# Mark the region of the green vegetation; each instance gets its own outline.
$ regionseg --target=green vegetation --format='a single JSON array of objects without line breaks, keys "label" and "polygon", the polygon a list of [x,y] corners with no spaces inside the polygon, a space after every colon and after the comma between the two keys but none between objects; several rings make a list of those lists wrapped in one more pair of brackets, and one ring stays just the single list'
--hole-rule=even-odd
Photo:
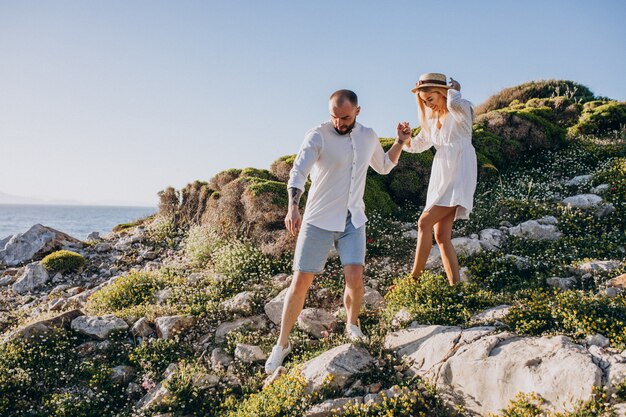
[{"label": "green vegetation", "polygon": [[56,251],[44,257],[41,262],[46,270],[52,273],[58,273],[77,272],[81,271],[85,264],[85,260],[83,256],[75,252],[64,250]]}]

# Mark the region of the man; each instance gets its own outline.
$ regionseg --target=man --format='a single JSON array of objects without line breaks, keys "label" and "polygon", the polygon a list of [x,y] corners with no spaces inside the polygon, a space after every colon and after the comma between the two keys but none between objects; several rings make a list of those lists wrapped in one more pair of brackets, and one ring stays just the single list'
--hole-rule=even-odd
[{"label": "man", "polygon": [[[329,107],[331,120],[307,132],[290,174],[288,184],[289,206],[285,221],[286,228],[294,235],[298,234],[293,265],[294,275],[283,306],[280,336],[265,365],[266,373],[272,373],[280,366],[291,349],[288,337],[303,307],[306,296],[315,274],[322,272],[330,250],[335,245],[343,266],[346,283],[344,302],[347,315],[346,335],[352,341],[366,340],[357,323],[364,291],[363,276],[366,243],[365,226],[366,221],[363,198],[368,165],[381,174],[387,174],[396,166],[403,144],[411,137],[408,123],[397,124],[399,137],[389,151],[385,153],[375,132],[357,123],[356,118],[360,111],[356,94],[349,90],[338,90],[330,96]],[[299,203],[309,172],[311,176],[311,185],[303,219],[300,218]]]}]

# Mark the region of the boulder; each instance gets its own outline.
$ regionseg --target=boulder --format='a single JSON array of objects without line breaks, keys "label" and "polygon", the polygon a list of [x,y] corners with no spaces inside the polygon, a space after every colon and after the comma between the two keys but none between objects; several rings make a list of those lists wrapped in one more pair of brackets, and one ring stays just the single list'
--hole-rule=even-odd
[{"label": "boulder", "polygon": [[306,362],[302,366],[301,371],[306,383],[306,392],[311,393],[319,390],[330,375],[334,378],[330,381],[330,386],[339,389],[343,389],[350,381],[354,374],[361,373],[371,369],[375,362],[373,358],[366,349],[350,344],[344,344],[325,352],[318,356]]},{"label": "boulder", "polygon": [[65,245],[80,244],[80,241],[64,233],[37,223],[26,232],[17,234],[6,238],[0,241],[0,261],[8,266],[16,266],[35,259],[39,259],[53,251],[62,249]]},{"label": "boulder", "polygon": [[237,344],[234,353],[236,358],[242,362],[250,364],[252,363],[265,361],[267,359],[267,355],[263,352],[259,346],[243,344]]},{"label": "boulder", "polygon": [[50,278],[45,268],[41,264],[40,262],[36,262],[29,264],[24,268],[23,272],[12,285],[13,291],[19,294],[25,294],[33,291],[48,282]]},{"label": "boulder", "polygon": [[550,286],[564,290],[572,289],[578,280],[574,277],[551,277],[546,279],[546,283]]},{"label": "boulder", "polygon": [[561,237],[562,234],[554,224],[542,224],[535,220],[530,220],[509,228],[509,234],[515,236],[532,240],[556,240]]},{"label": "boulder", "polygon": [[521,337],[511,333],[493,333],[489,327],[463,329],[450,326],[418,326],[387,335],[384,347],[394,350],[398,356],[411,361],[410,373],[422,376],[446,391],[454,393],[464,407],[473,412],[482,415],[499,412],[520,392],[536,392],[547,400],[546,406],[553,411],[571,411],[576,400],[586,401],[591,397],[593,386],[601,386],[603,371],[593,363],[592,357],[584,347],[572,343],[570,339],[562,336],[546,337]]},{"label": "boulder", "polygon": [[231,313],[247,314],[251,314],[253,309],[254,301],[254,292],[250,291],[246,291],[239,293],[232,298],[225,301],[221,303],[221,307],[225,310]]},{"label": "boulder", "polygon": [[264,309],[265,313],[274,324],[279,325],[282,319],[282,313],[283,307],[289,288],[285,288],[275,297],[267,303],[265,304]]},{"label": "boulder", "polygon": [[180,335],[190,329],[195,324],[194,316],[176,315],[174,316],[164,316],[156,318],[155,323],[157,334],[159,338],[168,339],[176,335]]},{"label": "boulder", "polygon": [[485,229],[480,231],[479,236],[481,246],[486,250],[491,251],[496,251],[500,249],[504,244],[506,240],[506,234],[502,231],[498,229],[491,229]]},{"label": "boulder", "polygon": [[107,339],[111,332],[119,330],[127,330],[129,326],[125,321],[111,314],[103,316],[80,316],[72,320],[71,325],[72,329],[82,334],[102,340]]},{"label": "boulder", "polygon": [[569,207],[585,209],[599,206],[603,201],[602,197],[595,194],[581,194],[577,195],[566,198],[561,202]]},{"label": "boulder", "polygon": [[489,324],[500,321],[507,315],[511,308],[511,305],[500,305],[495,307],[490,308],[483,311],[475,314],[470,318],[469,322],[474,325],[479,324]]},{"label": "boulder", "polygon": [[329,335],[327,334],[332,331],[338,321],[331,313],[325,310],[316,308],[307,308],[302,310],[297,320],[299,328],[316,338],[322,338]]},{"label": "boulder", "polygon": [[239,330],[243,328],[248,328],[252,330],[259,330],[263,329],[267,327],[267,322],[265,318],[261,316],[252,316],[238,319],[230,322],[225,322],[219,325],[215,332],[215,343],[223,343],[230,332]]},{"label": "boulder", "polygon": [[4,337],[3,342],[5,342],[22,339],[25,340],[48,333],[52,328],[60,328],[69,329],[73,320],[78,317],[83,315],[82,311],[77,309],[62,313],[49,319],[39,321],[19,328],[13,331]]}]

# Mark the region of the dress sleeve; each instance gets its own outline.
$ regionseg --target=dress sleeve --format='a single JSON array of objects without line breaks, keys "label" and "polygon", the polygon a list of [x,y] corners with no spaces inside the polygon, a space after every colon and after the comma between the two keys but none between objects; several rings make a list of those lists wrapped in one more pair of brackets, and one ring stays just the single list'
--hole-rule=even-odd
[{"label": "dress sleeve", "polygon": [[451,88],[447,92],[447,106],[448,110],[454,119],[459,123],[468,122],[471,127],[473,116],[473,108],[471,103],[467,100],[463,99],[460,92]]},{"label": "dress sleeve", "polygon": [[323,149],[323,139],[319,133],[313,131],[308,133],[307,133],[295,160],[291,170],[287,188],[296,188],[304,191],[306,180],[314,164],[318,160]]},{"label": "dress sleeve", "polygon": [[410,146],[404,145],[403,148],[406,151],[410,153],[420,153],[425,151],[429,149],[433,144],[432,142],[424,130],[420,128],[420,131],[416,137],[412,138],[411,137]]}]

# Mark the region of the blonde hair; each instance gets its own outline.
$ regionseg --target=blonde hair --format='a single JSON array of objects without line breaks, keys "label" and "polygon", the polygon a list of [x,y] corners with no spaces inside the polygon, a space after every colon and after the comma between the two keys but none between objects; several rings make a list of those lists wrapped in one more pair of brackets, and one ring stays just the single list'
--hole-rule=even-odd
[{"label": "blonde hair", "polygon": [[428,107],[428,112],[423,100],[418,93],[423,92],[436,92],[442,95],[447,100],[447,89],[440,87],[426,87],[417,91],[416,93],[419,111],[419,119],[421,128],[429,137],[430,133],[430,129],[428,119],[431,119],[435,117],[435,113]]}]

